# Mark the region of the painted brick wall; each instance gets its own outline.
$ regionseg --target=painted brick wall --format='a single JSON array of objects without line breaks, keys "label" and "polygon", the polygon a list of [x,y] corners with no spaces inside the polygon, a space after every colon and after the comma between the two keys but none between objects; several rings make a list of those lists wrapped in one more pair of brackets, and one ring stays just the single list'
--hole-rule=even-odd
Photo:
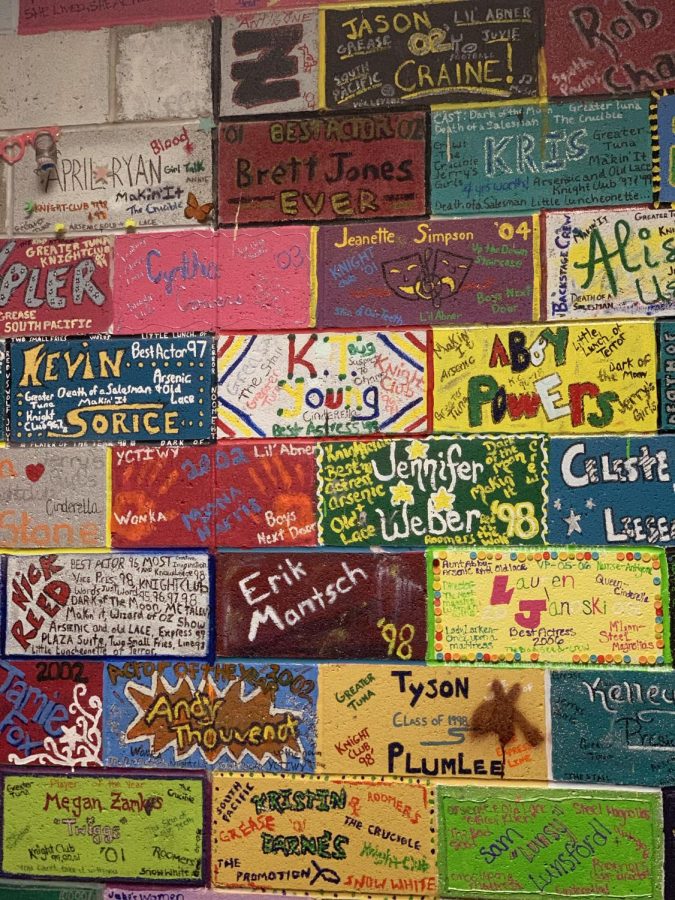
[{"label": "painted brick wall", "polygon": [[675,8],[665,0],[612,0],[580,6],[568,0],[449,0],[371,4],[214,0],[82,4],[16,0],[0,10],[0,362],[4,387],[0,403],[0,900],[210,900],[253,896],[505,898],[539,896],[657,900],[675,897],[675,683],[671,619],[675,555],[675,54]]}]

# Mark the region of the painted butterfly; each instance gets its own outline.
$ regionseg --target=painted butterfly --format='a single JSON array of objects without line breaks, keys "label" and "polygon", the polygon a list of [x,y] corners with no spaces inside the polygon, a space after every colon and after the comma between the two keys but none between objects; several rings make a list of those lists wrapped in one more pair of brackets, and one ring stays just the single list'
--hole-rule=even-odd
[{"label": "painted butterfly", "polygon": [[194,218],[197,222],[202,223],[207,219],[214,207],[213,203],[200,204],[193,193],[189,191],[187,205],[184,210],[184,216],[188,219]]}]

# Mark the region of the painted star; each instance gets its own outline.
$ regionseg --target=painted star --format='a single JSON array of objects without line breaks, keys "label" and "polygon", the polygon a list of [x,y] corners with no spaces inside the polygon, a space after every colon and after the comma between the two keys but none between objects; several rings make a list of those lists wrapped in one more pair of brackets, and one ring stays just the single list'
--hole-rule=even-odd
[{"label": "painted star", "polygon": [[568,526],[567,537],[571,536],[575,532],[582,533],[582,530],[580,526],[581,516],[575,513],[573,509],[570,509],[570,513],[568,517],[562,519]]},{"label": "painted star", "polygon": [[453,509],[456,496],[452,493],[449,493],[445,487],[442,487],[430,496],[431,497],[435,510],[440,511]]},{"label": "painted star", "polygon": [[586,508],[590,510],[594,509],[596,505],[593,499],[591,498],[590,498],[586,500],[585,504]]},{"label": "painted star", "polygon": [[424,459],[427,457],[428,449],[428,445],[418,440],[412,440],[405,449],[408,456],[409,460]]},{"label": "painted star", "polygon": [[400,480],[396,485],[390,486],[391,498],[392,505],[409,504],[413,504],[413,493],[412,486]]},{"label": "painted star", "polygon": [[560,499],[556,499],[553,504],[554,508],[557,510],[561,510],[562,506],[561,500]]},{"label": "painted star", "polygon": [[205,117],[200,117],[199,122],[198,130],[209,135],[215,126],[215,122],[211,116]]},{"label": "painted star", "polygon": [[102,165],[94,168],[94,184],[102,183],[107,184],[108,178],[113,174],[107,165]]}]

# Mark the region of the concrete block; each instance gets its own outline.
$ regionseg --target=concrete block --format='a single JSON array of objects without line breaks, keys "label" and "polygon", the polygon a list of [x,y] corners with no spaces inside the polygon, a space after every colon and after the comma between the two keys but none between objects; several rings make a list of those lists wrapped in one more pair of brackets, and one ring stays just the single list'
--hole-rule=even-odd
[{"label": "concrete block", "polygon": [[78,33],[54,32],[42,35],[20,36],[0,33],[0,57],[3,63],[3,75],[0,81],[0,129],[27,129],[44,125],[74,125],[106,122],[108,117],[109,54],[108,50],[109,32],[103,30]]},{"label": "concrete block", "polygon": [[221,48],[221,116],[242,115],[248,113],[298,112],[316,109],[318,105],[318,75],[319,65],[318,10],[299,9],[248,13],[223,17]]},{"label": "concrete block", "polygon": [[209,21],[197,21],[146,29],[134,27],[116,29],[114,36],[116,43],[115,98],[116,119],[123,121],[203,116],[211,113],[211,27]]},{"label": "concrete block", "polygon": [[6,173],[9,167],[0,161],[0,234],[7,235],[9,230],[8,211],[8,179]]},{"label": "concrete block", "polygon": [[18,0],[5,0],[0,7],[0,34],[13,34],[17,32],[18,16]]}]

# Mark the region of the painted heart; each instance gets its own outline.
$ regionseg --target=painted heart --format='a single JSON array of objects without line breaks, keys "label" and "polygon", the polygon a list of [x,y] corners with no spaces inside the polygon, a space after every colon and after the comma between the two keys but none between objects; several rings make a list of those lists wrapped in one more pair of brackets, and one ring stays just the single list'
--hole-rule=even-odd
[{"label": "painted heart", "polygon": [[23,144],[19,141],[8,139],[0,145],[0,157],[11,166],[23,157],[25,150]]},{"label": "painted heart", "polygon": [[29,464],[25,469],[26,475],[31,482],[36,483],[42,476],[45,470],[45,466],[42,464]]}]

